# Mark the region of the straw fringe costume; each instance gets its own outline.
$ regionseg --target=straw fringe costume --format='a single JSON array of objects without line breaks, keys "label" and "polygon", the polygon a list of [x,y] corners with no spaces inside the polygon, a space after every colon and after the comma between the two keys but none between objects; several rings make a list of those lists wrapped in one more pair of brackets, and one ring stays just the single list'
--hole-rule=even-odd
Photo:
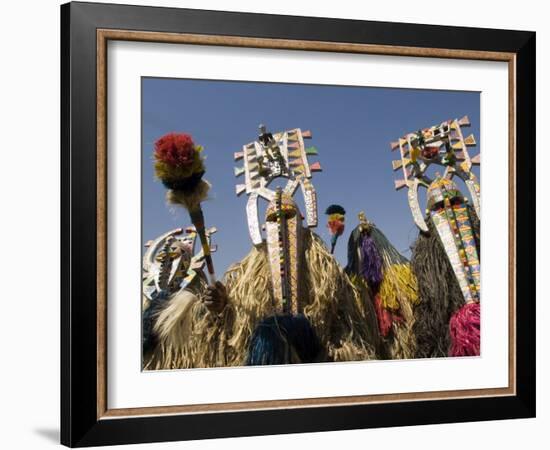
[{"label": "straw fringe costume", "polygon": [[[415,310],[415,318],[414,330],[417,340],[416,358],[448,357],[452,342],[449,327],[449,322],[453,314],[461,309],[466,303],[447,253],[439,235],[432,220],[427,216],[428,232],[421,232],[413,246],[412,267],[419,284],[420,303]],[[474,233],[475,245],[479,255],[479,233],[480,229],[479,220],[473,208],[469,206],[468,211]]]},{"label": "straw fringe costume", "polygon": [[[157,317],[154,329],[158,336],[158,344],[152,356],[145,366],[146,369],[171,369],[197,367],[241,366],[246,364],[251,338],[260,321],[276,313],[272,291],[270,270],[266,245],[256,247],[240,262],[230,268],[224,278],[229,298],[228,303],[220,314],[210,313],[200,300],[200,292],[185,290],[174,295]],[[321,350],[317,356],[317,361],[346,361],[374,359],[375,355],[372,332],[373,328],[366,325],[369,321],[359,292],[325,247],[320,238],[305,229],[304,278],[303,315],[310,321],[319,341]]]},{"label": "straw fringe costume", "polygon": [[378,322],[379,353],[382,359],[410,359],[414,357],[416,349],[416,341],[413,330],[414,322],[413,308],[418,302],[418,289],[416,279],[413,274],[408,260],[400,254],[381,231],[371,222],[366,219],[364,213],[359,213],[360,225],[353,230],[348,241],[348,263],[346,270],[353,278],[355,283],[364,287],[363,299],[375,312]]},{"label": "straw fringe costume", "polygon": [[197,280],[197,285],[180,291],[173,295],[156,315],[153,329],[157,343],[155,348],[144,362],[144,368],[148,370],[169,369],[177,369],[193,367],[210,367],[227,365],[227,358],[225,354],[224,344],[231,332],[229,325],[232,321],[231,315],[233,312],[232,308],[225,308],[221,315],[215,314],[210,312],[203,303],[201,299],[205,286],[204,280]]},{"label": "straw fringe costume", "polygon": [[[309,164],[306,156],[318,153],[314,147],[304,148],[304,139],[311,139],[311,133],[295,129],[273,134],[261,125],[258,140],[243,146],[243,151],[234,154],[236,160],[245,160],[244,168],[235,168],[235,176],[245,175],[245,184],[236,185],[237,196],[245,192],[249,197],[246,208],[249,233],[254,246],[247,256],[228,270],[223,279],[227,300],[220,313],[210,312],[202,300],[205,290],[198,280],[194,288],[181,291],[171,296],[165,306],[156,313],[153,330],[158,344],[144,366],[149,369],[169,369],[195,367],[210,367],[362,360],[376,358],[376,317],[364,301],[365,294],[356,287],[326,248],[320,238],[310,230],[317,225],[317,202],[315,190],[310,180],[312,172],[321,170],[319,163]],[[260,226],[258,214],[258,198],[268,200],[264,225]],[[305,219],[292,198],[299,187],[306,206]],[[272,190],[267,185],[275,178],[287,179],[286,187]]]},{"label": "straw fringe costume", "polygon": [[[202,250],[194,254],[198,234],[193,226],[186,229],[179,228],[164,234],[147,244],[148,249],[143,258],[143,269],[144,275],[142,305],[143,366],[145,370],[160,368],[178,368],[187,357],[181,357],[180,350],[187,347],[182,345],[183,340],[192,337],[188,332],[191,323],[209,322],[215,318],[201,302],[207,286],[205,275],[203,271],[205,263]],[[207,240],[217,231],[214,227],[206,230]],[[224,331],[211,329],[216,333]]]},{"label": "straw fringe costume", "polygon": [[[472,167],[480,164],[480,154],[470,157],[468,148],[477,145],[473,135],[463,138],[463,128],[470,126],[468,116],[459,119],[447,120],[438,125],[407,134],[391,144],[392,151],[399,150],[401,159],[393,162],[394,170],[402,169],[404,178],[395,182],[396,189],[408,187],[408,200],[414,220],[420,231],[419,236],[414,245],[411,266],[419,284],[420,303],[415,310],[415,323],[413,328],[417,341],[416,357],[480,356],[480,241],[479,228],[480,206],[480,187]],[[419,205],[418,194],[419,187],[427,188],[427,203],[424,215]],[[469,192],[472,205],[455,184],[454,178],[461,179]],[[445,169],[442,175],[438,172],[432,180],[427,171],[432,164]]]}]

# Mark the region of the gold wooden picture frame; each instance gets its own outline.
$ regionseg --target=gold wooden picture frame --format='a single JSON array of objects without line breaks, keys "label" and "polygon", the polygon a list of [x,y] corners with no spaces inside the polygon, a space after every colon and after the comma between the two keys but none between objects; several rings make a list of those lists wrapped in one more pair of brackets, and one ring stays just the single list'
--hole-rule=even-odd
[{"label": "gold wooden picture frame", "polygon": [[[533,270],[534,258],[526,249],[534,247],[534,182],[528,172],[534,165],[534,152],[521,149],[534,148],[534,33],[350,21],[126,6],[72,3],[62,6],[63,105],[62,112],[65,132],[62,137],[64,155],[62,203],[65,207],[62,253],[67,265],[63,267],[62,356],[64,390],[62,397],[62,443],[73,446],[324,430],[450,421],[461,421],[534,416],[534,305],[530,300],[534,295]],[[508,250],[509,256],[508,387],[498,388],[237,402],[112,409],[107,403],[107,322],[108,225],[107,218],[107,139],[108,131],[107,108],[107,54],[109,41],[120,41],[309,51],[431,58],[443,58],[505,62],[508,66],[508,167],[509,185]],[[83,272],[82,261],[76,262],[77,251],[95,268],[95,277]],[[92,219],[96,227],[81,227]],[[298,30],[285,35],[281,29]],[[261,24],[251,31],[250,23]],[[147,435],[142,430],[146,423],[149,431]],[[78,200],[85,208],[75,208]]]}]

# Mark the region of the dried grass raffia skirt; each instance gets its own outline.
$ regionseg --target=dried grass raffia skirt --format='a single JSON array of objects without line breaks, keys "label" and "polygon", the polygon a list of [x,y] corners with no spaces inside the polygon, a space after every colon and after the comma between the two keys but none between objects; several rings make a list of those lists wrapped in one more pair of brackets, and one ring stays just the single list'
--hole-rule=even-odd
[{"label": "dried grass raffia skirt", "polygon": [[[244,365],[251,336],[258,323],[263,319],[275,314],[271,285],[270,269],[265,244],[253,248],[243,260],[230,268],[224,278],[230,302],[220,315],[210,314],[201,301],[205,286],[202,281],[190,291],[183,291],[168,300],[167,306],[159,313],[154,329],[158,338],[157,348],[143,364],[146,369],[171,369],[195,367],[215,367]],[[359,292],[327,249],[321,239],[309,230],[304,228],[304,257],[301,276],[303,285],[303,314],[309,319],[324,349],[322,361],[344,361],[376,359],[376,315],[366,308]]]}]

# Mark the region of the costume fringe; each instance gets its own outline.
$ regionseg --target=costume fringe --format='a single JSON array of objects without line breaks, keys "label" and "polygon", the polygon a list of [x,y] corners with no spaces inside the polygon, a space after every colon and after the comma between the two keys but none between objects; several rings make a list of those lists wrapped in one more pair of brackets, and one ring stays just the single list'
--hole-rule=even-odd
[{"label": "costume fringe", "polygon": [[261,321],[256,328],[251,338],[246,365],[267,365],[317,362],[320,351],[320,344],[315,332],[307,318],[301,314],[295,315],[286,314],[270,317]]},{"label": "costume fringe", "polygon": [[399,310],[405,303],[415,305],[419,303],[418,294],[418,287],[416,278],[413,274],[409,263],[404,264],[395,264],[385,267],[384,272],[384,277],[379,290],[383,307],[395,311]]},{"label": "costume fringe", "polygon": [[400,320],[394,320],[393,325],[393,330],[394,338],[390,346],[389,351],[391,359],[414,359],[416,352],[416,337],[414,331],[415,318],[414,313],[413,302],[409,301],[400,302],[399,316]]},{"label": "costume fringe", "polygon": [[231,331],[227,325],[232,323],[233,310],[227,307],[220,315],[211,314],[201,300],[206,284],[203,279],[198,278],[188,288],[175,294],[158,314],[155,321],[154,330],[158,344],[153,352],[144,358],[144,370],[177,369],[195,367],[206,367],[225,366],[231,359],[230,349],[225,344]]},{"label": "costume fringe", "polygon": [[337,262],[325,247],[323,241],[314,233],[306,229],[304,238],[305,252],[304,290],[304,315],[309,318],[324,348],[328,349],[327,360],[342,361],[352,361],[371,359],[376,357],[373,335],[376,331],[376,319],[369,313],[359,292]]},{"label": "costume fringe", "polygon": [[361,245],[362,265],[361,272],[370,287],[372,288],[373,292],[377,292],[384,277],[383,272],[383,262],[375,242],[370,235],[365,235],[362,240]]},{"label": "costume fringe", "polygon": [[208,181],[200,179],[193,190],[180,190],[168,189],[166,195],[166,200],[168,204],[181,206],[190,211],[195,211],[201,202],[207,199],[211,185]]},{"label": "costume fringe", "polygon": [[[452,314],[465,304],[463,296],[444,248],[440,241],[431,219],[427,219],[429,229],[428,233],[420,233],[413,247],[413,254],[411,262],[412,268],[418,282],[420,303],[415,309],[416,322],[414,328],[417,341],[416,357],[420,358],[448,356],[450,347],[449,320]],[[475,236],[479,237],[479,220],[472,220]],[[471,219],[477,219],[473,210],[469,207]],[[478,246],[480,239],[475,239]]]},{"label": "costume fringe", "polygon": [[449,325],[449,329],[451,338],[451,344],[449,352],[449,356],[480,356],[480,304],[476,302],[466,304],[452,315]]},{"label": "costume fringe", "polygon": [[371,342],[378,359],[387,359],[388,357],[384,342],[379,332],[378,323],[378,316],[375,307],[375,303],[372,297],[372,292],[365,280],[362,276],[354,274],[350,274],[349,277],[359,294],[358,299],[358,308],[364,312],[369,333],[368,342]]},{"label": "costume fringe", "polygon": [[371,232],[371,236],[378,250],[383,261],[383,279],[379,289],[383,307],[396,311],[401,308],[404,303],[408,302],[414,305],[418,304],[418,287],[416,278],[412,272],[409,261],[399,253],[386,237],[376,226],[372,226]]},{"label": "costume fringe", "polygon": [[[160,313],[155,326],[160,338],[157,347],[145,365],[147,369],[170,369],[194,367],[241,366],[246,364],[252,336],[259,323],[265,319],[276,315],[271,286],[271,277],[266,246],[263,244],[253,248],[243,260],[230,268],[224,277],[229,299],[228,304],[220,315],[210,313],[200,300],[204,282],[193,290],[196,299],[189,299],[189,293],[181,293],[172,298],[168,307]],[[360,293],[325,247],[321,239],[309,230],[303,229],[304,257],[302,270],[303,296],[299,301],[304,305],[302,313],[309,321],[320,343],[319,361],[344,361],[376,359],[376,316],[365,305]]]},{"label": "costume fringe", "polygon": [[376,294],[374,301],[376,311],[378,319],[379,331],[382,337],[386,338],[392,328],[393,322],[392,312],[383,307],[381,298],[379,294]]},{"label": "costume fringe", "polygon": [[154,331],[154,324],[159,311],[162,305],[162,298],[157,298],[153,301],[142,295],[142,348],[144,356],[150,355],[157,343],[156,333]]},{"label": "costume fringe", "polygon": [[373,225],[370,232],[371,236],[375,242],[378,249],[384,262],[384,266],[388,267],[394,264],[407,264],[409,261],[404,256],[400,254],[386,237],[377,227]]},{"label": "costume fringe", "polygon": [[[349,273],[361,273],[368,284],[371,294],[375,296],[375,301],[371,304],[375,312],[381,345],[377,352],[381,358],[402,359],[413,359],[416,349],[416,341],[413,328],[414,322],[413,306],[419,303],[417,281],[406,258],[399,253],[386,237],[373,223],[368,236],[363,236],[358,226],[353,232],[348,243],[348,264],[345,270]],[[369,276],[374,270],[364,270],[365,266],[378,266],[377,260],[381,261],[382,277],[380,284],[377,277]],[[365,251],[365,245],[370,248],[372,243],[375,250]],[[362,264],[360,262],[358,248],[361,250]],[[374,261],[365,261],[368,257]]]}]

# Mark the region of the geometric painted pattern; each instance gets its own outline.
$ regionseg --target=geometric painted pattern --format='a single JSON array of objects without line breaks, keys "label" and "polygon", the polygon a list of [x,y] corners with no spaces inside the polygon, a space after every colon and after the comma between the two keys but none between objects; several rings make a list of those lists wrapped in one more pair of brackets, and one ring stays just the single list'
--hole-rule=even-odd
[{"label": "geometric painted pattern", "polygon": [[281,191],[277,191],[275,199],[268,206],[268,211],[275,211],[276,219],[268,217],[265,224],[267,240],[268,260],[269,258],[275,308],[277,313],[290,313],[295,314],[301,312],[300,299],[300,288],[299,277],[301,248],[302,241],[301,237],[302,223],[301,216],[293,200],[289,196],[284,196],[286,206],[294,210],[294,214],[287,214],[281,207],[280,199],[283,195]]},{"label": "geometric painted pattern", "polygon": [[[147,249],[143,257],[142,283],[144,296],[151,300],[162,292],[170,295],[183,289],[190,284],[200,271],[204,270],[205,260],[202,247],[195,253],[197,234],[194,225],[184,228],[178,228],[167,232],[146,244]],[[211,252],[215,252],[217,248],[211,244],[211,236],[218,231],[216,227],[206,228],[206,236]],[[185,257],[178,248],[185,249],[189,254]],[[171,248],[177,249],[172,253]]]},{"label": "geometric painted pattern", "polygon": [[433,165],[440,166],[444,171],[442,178],[451,179],[456,176],[464,181],[472,199],[473,205],[478,217],[481,217],[480,210],[480,190],[478,181],[472,170],[472,166],[480,164],[480,154],[471,157],[468,148],[477,145],[473,135],[464,137],[462,129],[471,125],[468,116],[458,119],[448,120],[434,126],[406,134],[390,144],[392,151],[399,150],[400,159],[392,161],[392,167],[394,171],[401,170],[403,177],[394,181],[396,191],[407,187],[409,192],[408,197],[409,206],[416,224],[422,231],[428,231],[418,200],[418,187],[428,188],[433,181],[427,174],[428,168]]},{"label": "geometric painted pattern", "polygon": [[456,189],[456,185],[447,179],[441,178],[435,180],[429,188],[428,201],[431,217],[440,239],[448,257],[466,303],[480,302],[480,259],[478,253],[471,220],[469,216],[468,208],[461,193]]},{"label": "geometric painted pattern", "polygon": [[[270,146],[261,140],[262,135],[257,140],[244,145],[240,151],[234,153],[234,160],[243,162],[243,166],[234,168],[235,177],[244,177],[244,182],[236,185],[235,192],[239,196],[245,193],[249,197],[246,209],[250,236],[254,245],[260,244],[264,241],[258,216],[258,202],[261,197],[269,202],[274,199],[275,191],[269,188],[270,183],[276,178],[287,178],[287,184],[282,190],[292,197],[300,186],[306,207],[305,216],[307,227],[317,227],[318,219],[316,192],[311,182],[312,174],[323,170],[318,162],[309,163],[308,156],[317,155],[317,149],[313,147],[305,147],[304,140],[311,139],[311,132],[297,128],[268,135],[272,137]],[[274,165],[266,167],[265,161],[272,161],[272,154],[275,149],[277,155],[276,170]]]}]

